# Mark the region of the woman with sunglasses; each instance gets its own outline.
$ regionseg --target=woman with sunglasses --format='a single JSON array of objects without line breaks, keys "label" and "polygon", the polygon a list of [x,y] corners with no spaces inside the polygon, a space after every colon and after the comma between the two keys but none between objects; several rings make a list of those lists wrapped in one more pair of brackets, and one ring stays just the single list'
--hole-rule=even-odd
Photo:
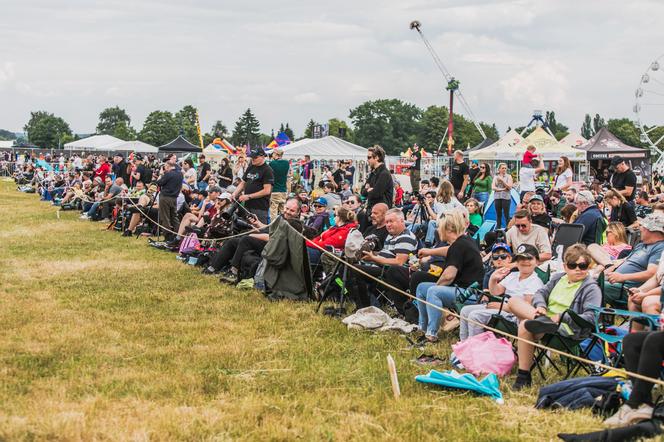
[{"label": "woman with sunglasses", "polygon": [[[600,288],[589,273],[589,269],[593,261],[585,245],[576,244],[569,247],[564,254],[564,272],[553,275],[547,284],[535,293],[531,303],[523,298],[515,297],[510,299],[508,303],[509,309],[519,320],[518,336],[530,341],[540,340],[544,334],[559,333],[577,338],[583,338],[580,328],[568,316],[563,314],[568,308],[590,323],[594,322],[594,312],[591,307],[601,305],[602,295]],[[530,371],[533,361],[535,346],[523,341],[518,341],[518,374],[512,389],[518,390],[531,385],[532,380]]]},{"label": "woman with sunglasses", "polygon": [[473,194],[472,194],[475,199],[483,204],[487,202],[491,189],[492,181],[491,172],[489,164],[480,164],[479,168],[479,172],[473,181]]}]

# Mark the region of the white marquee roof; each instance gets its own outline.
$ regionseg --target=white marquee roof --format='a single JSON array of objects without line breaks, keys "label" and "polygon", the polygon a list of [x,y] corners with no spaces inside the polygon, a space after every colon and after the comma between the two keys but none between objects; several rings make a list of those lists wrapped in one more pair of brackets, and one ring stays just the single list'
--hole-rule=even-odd
[{"label": "white marquee roof", "polygon": [[141,141],[135,140],[133,141],[121,141],[105,145],[98,148],[99,150],[118,151],[129,151],[145,153],[158,153],[158,148],[149,144],[143,142]]},{"label": "white marquee roof", "polygon": [[64,144],[64,149],[75,150],[91,149],[100,150],[108,150],[104,146],[114,143],[123,142],[124,140],[108,135],[94,135],[89,137],[75,141]]},{"label": "white marquee roof", "polygon": [[368,150],[362,147],[333,136],[328,136],[317,139],[303,139],[287,145],[283,149],[285,159],[300,159],[309,154],[312,160],[340,160],[344,159],[353,160],[366,160]]}]

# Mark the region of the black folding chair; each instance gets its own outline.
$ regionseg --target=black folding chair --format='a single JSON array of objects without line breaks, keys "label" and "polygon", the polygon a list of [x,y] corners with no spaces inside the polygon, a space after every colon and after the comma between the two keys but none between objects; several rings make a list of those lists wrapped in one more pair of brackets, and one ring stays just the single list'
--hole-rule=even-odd
[{"label": "black folding chair", "polygon": [[562,253],[564,253],[567,247],[580,242],[583,236],[585,228],[582,224],[572,224],[566,223],[559,225],[554,237],[552,248],[553,256],[555,259],[558,255],[557,254],[558,247],[562,245],[563,247]]}]

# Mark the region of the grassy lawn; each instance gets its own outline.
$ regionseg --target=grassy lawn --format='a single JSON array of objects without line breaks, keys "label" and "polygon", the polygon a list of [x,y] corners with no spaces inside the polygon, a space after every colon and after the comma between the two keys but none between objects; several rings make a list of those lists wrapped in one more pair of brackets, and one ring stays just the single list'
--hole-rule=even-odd
[{"label": "grassy lawn", "polygon": [[[340,322],[315,313],[312,303],[268,303],[259,292],[233,290],[177,261],[174,254],[148,248],[145,239],[124,238],[104,230],[103,224],[79,220],[76,212],[61,212],[58,219],[55,209],[35,196],[18,193],[10,180],[0,182],[0,440],[148,440],[435,440],[554,440],[558,432],[599,430],[601,422],[588,412],[543,412],[533,409],[537,389],[513,394],[503,385],[507,404],[500,406],[486,398],[428,387],[414,382],[414,376],[428,371],[410,362],[421,352],[408,350],[404,339],[396,334],[373,334],[347,330]],[[403,397],[393,400],[385,359],[388,353],[395,357]],[[451,340],[430,349],[446,359]]]}]

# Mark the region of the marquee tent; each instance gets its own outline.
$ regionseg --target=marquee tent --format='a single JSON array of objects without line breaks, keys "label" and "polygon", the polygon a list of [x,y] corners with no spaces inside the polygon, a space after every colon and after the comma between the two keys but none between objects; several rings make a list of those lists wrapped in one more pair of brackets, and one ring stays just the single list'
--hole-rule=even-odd
[{"label": "marquee tent", "polygon": [[468,157],[472,160],[488,160],[503,159],[498,156],[500,154],[506,149],[521,142],[523,138],[516,130],[512,129],[504,135],[497,141],[489,146],[476,150],[471,150]]},{"label": "marquee tent", "polygon": [[157,153],[158,151],[157,147],[151,145],[137,140],[132,141],[121,141],[103,146],[103,150],[106,150],[112,152],[128,152],[153,153]]},{"label": "marquee tent", "polygon": [[495,143],[495,140],[493,140],[489,138],[485,138],[484,140],[475,146],[471,148],[464,151],[464,156],[468,156],[470,152],[474,152],[478,150],[483,149],[490,146]]},{"label": "marquee tent", "polygon": [[584,137],[577,133],[570,133],[566,136],[560,140],[560,144],[571,147],[577,148],[583,144],[587,143],[588,140],[584,138]]},{"label": "marquee tent", "polygon": [[64,148],[68,150],[107,150],[106,146],[113,143],[124,142],[124,140],[108,135],[95,135],[64,144]]},{"label": "marquee tent", "polygon": [[513,147],[516,159],[521,160],[528,145],[534,145],[536,148],[536,154],[542,155],[543,161],[557,161],[561,156],[565,156],[571,161],[586,161],[586,154],[581,150],[558,142],[553,136],[540,127],[538,127],[520,143]]},{"label": "marquee tent", "polygon": [[192,144],[188,141],[180,134],[178,137],[169,143],[163,145],[158,148],[159,153],[182,153],[186,152],[197,153],[201,153],[202,151],[201,147]]},{"label": "marquee tent", "polygon": [[599,160],[608,159],[615,155],[619,155],[625,158],[634,159],[644,159],[649,158],[650,154],[649,150],[637,147],[627,145],[621,141],[604,126],[586,143],[578,148],[587,151],[587,160]]},{"label": "marquee tent", "polygon": [[309,155],[312,160],[344,160],[366,161],[367,157],[367,149],[336,137],[332,136],[315,139],[310,139],[306,138],[287,145],[283,149],[284,155],[284,159],[299,159],[304,157],[304,155]]},{"label": "marquee tent", "polygon": [[229,154],[227,150],[216,144],[211,143],[203,149],[203,153],[206,157],[206,158],[216,162],[228,156]]}]

